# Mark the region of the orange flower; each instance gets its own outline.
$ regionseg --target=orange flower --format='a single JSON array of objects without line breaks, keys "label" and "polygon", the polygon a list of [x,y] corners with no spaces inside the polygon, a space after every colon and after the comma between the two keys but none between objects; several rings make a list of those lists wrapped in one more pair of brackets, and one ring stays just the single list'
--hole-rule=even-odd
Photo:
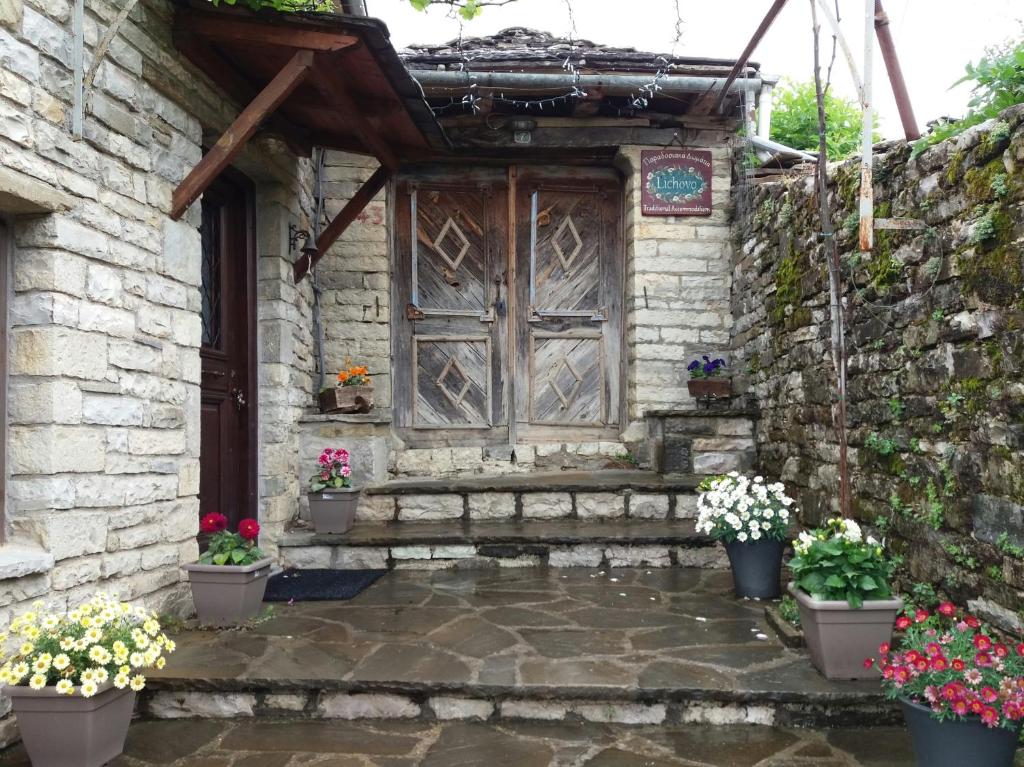
[{"label": "orange flower", "polygon": [[339,382],[343,383],[349,379],[349,373],[345,371],[341,371],[338,375]]}]

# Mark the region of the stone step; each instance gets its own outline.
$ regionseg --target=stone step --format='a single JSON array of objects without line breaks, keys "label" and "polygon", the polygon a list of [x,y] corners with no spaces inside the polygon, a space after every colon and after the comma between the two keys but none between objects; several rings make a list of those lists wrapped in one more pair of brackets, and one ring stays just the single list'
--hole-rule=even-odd
[{"label": "stone step", "polygon": [[724,550],[707,537],[696,533],[693,519],[655,520],[625,518],[607,520],[563,519],[539,520],[404,522],[357,522],[348,534],[318,534],[312,531],[288,532],[279,542],[280,561],[284,567],[347,569],[429,569],[496,566],[517,567],[545,565],[556,567],[654,567],[683,566],[717,568],[726,566]]},{"label": "stone step", "polygon": [[141,708],[150,717],[377,719],[576,720],[646,724],[691,722],[843,727],[897,721],[896,705],[884,699],[877,681],[831,682],[816,674],[805,652],[784,647],[766,626],[762,603],[734,599],[728,573],[693,569],[583,569],[527,568],[430,572],[392,572],[349,602],[318,602],[276,606],[273,615],[239,631],[185,631],[175,634],[178,648],[165,669],[151,673]]}]

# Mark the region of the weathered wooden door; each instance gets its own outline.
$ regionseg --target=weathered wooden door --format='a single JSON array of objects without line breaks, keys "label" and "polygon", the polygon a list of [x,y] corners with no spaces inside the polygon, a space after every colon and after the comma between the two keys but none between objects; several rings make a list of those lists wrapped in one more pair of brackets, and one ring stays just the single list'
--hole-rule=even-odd
[{"label": "weathered wooden door", "polygon": [[622,406],[621,369],[622,264],[619,178],[612,170],[550,169],[464,169],[422,172],[400,179],[394,191],[396,244],[394,422],[399,434],[411,445],[491,445],[531,441],[601,439],[617,437]]},{"label": "weathered wooden door", "polygon": [[225,514],[234,526],[242,517],[256,517],[255,450],[256,405],[252,360],[254,279],[252,189],[243,179],[221,178],[204,194],[201,205],[202,280],[201,287],[202,314],[200,455],[200,515],[215,511]]},{"label": "weathered wooden door", "polygon": [[448,445],[500,444],[508,441],[508,412],[505,374],[507,370],[507,309],[506,280],[508,244],[508,190],[504,172],[422,174],[398,181],[395,238],[398,263],[396,371],[394,377],[394,424],[411,444]]},{"label": "weathered wooden door", "polygon": [[516,207],[517,229],[516,243],[517,311],[515,319],[515,419],[518,440],[577,439],[611,439],[617,437],[623,401],[621,386],[623,367],[621,335],[623,267],[620,181],[612,170],[563,168],[525,170],[518,175]]}]

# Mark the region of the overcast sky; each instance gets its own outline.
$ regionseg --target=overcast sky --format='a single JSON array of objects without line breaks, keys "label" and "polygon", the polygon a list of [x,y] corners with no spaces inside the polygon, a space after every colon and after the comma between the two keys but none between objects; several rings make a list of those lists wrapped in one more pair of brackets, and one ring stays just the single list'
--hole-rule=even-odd
[{"label": "overcast sky", "polygon": [[[922,129],[927,121],[943,115],[962,115],[969,95],[967,87],[949,88],[963,73],[965,62],[978,59],[986,47],[1020,33],[1024,9],[1023,0],[884,0],[914,108]],[[672,52],[677,1],[684,21],[677,55],[725,58],[737,58],[770,4],[769,0],[666,0],[571,0],[577,36],[600,43],[658,52]],[[813,56],[810,14],[808,0],[791,0],[753,56],[765,72],[804,81],[812,76]],[[407,0],[367,0],[369,12],[387,22],[396,48],[418,42],[444,42],[458,36],[458,21],[440,7],[423,13],[413,10]],[[509,26],[526,26],[565,36],[572,30],[565,0],[517,0],[506,6],[485,8],[482,15],[463,26],[465,36],[487,35]],[[888,137],[902,135],[899,119],[880,57],[876,49],[876,90],[882,133]],[[861,67],[863,56],[863,0],[839,0],[844,32]],[[845,96],[855,95],[845,62],[838,61],[834,83]],[[831,38],[823,38],[824,50],[830,52]]]}]

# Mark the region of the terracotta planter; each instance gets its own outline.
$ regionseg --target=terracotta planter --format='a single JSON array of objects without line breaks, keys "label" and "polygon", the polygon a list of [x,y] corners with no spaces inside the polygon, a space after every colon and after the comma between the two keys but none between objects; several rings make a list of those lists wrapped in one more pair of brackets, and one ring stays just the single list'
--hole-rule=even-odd
[{"label": "terracotta planter", "polygon": [[32,764],[38,767],[100,767],[122,753],[135,703],[135,693],[128,689],[118,690],[108,682],[92,698],[84,698],[79,694],[61,695],[51,686],[36,691],[28,687],[5,687],[4,692],[11,697],[21,737]]},{"label": "terracotta planter", "polygon": [[261,608],[272,558],[267,557],[249,565],[239,566],[226,565],[220,566],[194,563],[182,566],[188,573],[195,606],[200,623],[205,626],[233,626],[257,616]]},{"label": "terracotta planter", "polygon": [[339,534],[348,532],[354,524],[360,493],[359,489],[350,487],[341,489],[334,489],[308,494],[309,505],[312,522],[317,533],[330,533]]},{"label": "terracotta planter", "polygon": [[845,600],[817,600],[790,582],[788,590],[798,603],[802,628],[813,665],[828,679],[842,680],[851,679],[872,679],[878,676],[876,669],[864,669],[864,659],[878,656],[878,645],[891,640],[894,621],[904,604],[901,598],[865,601],[862,608],[851,609]]},{"label": "terracotta planter", "polygon": [[776,599],[780,594],[780,577],[782,558],[785,547],[785,542],[772,539],[763,539],[758,541],[734,542],[725,544],[725,548],[730,561],[734,583],[736,596],[762,599]]},{"label": "terracotta planter", "polygon": [[697,399],[729,399],[732,395],[732,384],[731,379],[725,378],[701,378],[699,379],[690,379],[687,383],[688,390],[691,396]]},{"label": "terracotta planter", "polygon": [[373,408],[373,387],[368,386],[341,386],[325,389],[319,393],[319,404],[321,412],[328,413],[334,412],[349,413],[367,413]]},{"label": "terracotta planter", "polygon": [[961,720],[951,719],[940,721],[933,718],[930,708],[904,698],[899,699],[912,738],[917,767],[965,767],[970,764],[979,767],[1012,767],[1021,728],[1019,721],[1013,729],[987,727],[976,717],[967,717]]}]

